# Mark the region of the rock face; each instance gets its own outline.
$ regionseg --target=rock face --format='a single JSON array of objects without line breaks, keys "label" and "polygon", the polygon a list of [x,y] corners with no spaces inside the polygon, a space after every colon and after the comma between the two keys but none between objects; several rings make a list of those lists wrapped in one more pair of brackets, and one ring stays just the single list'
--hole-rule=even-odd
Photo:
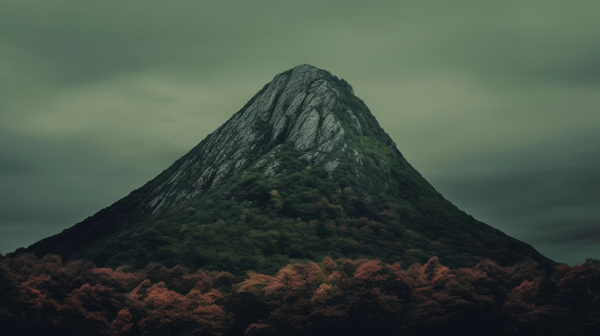
[{"label": "rock face", "polygon": [[304,64],[277,75],[228,121],[155,178],[123,199],[59,234],[36,243],[26,250],[37,254],[58,253],[65,258],[84,258],[93,260],[96,264],[114,267],[125,264],[143,267],[150,262],[225,270],[241,274],[253,269],[263,272],[278,270],[287,263],[305,260],[320,260],[325,256],[336,258],[376,258],[388,262],[415,263],[437,255],[444,264],[455,267],[471,266],[484,257],[509,265],[529,257],[542,265],[554,264],[528,245],[516,240],[462,212],[441,196],[405,159],[362,101],[355,96],[350,85],[326,71]]},{"label": "rock face", "polygon": [[[244,173],[249,167],[262,170],[267,177],[275,177],[282,172],[282,165],[277,159],[277,152],[281,144],[290,144],[302,154],[297,157],[308,165],[326,170],[330,174],[341,165],[350,163],[362,165],[362,159],[358,150],[348,143],[346,129],[360,135],[368,135],[375,124],[377,133],[383,133],[365,104],[353,104],[350,100],[356,100],[351,86],[343,80],[335,77],[330,73],[307,64],[303,64],[278,75],[257,94],[247,105],[184,157],[178,168],[153,192],[147,206],[154,213],[177,205],[217,185],[224,179]],[[390,138],[389,143],[394,146]]]}]

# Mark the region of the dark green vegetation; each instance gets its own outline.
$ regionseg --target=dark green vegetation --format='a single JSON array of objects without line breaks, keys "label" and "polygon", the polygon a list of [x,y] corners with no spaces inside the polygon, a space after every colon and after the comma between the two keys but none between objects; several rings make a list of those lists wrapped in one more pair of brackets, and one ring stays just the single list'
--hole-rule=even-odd
[{"label": "dark green vegetation", "polygon": [[[511,265],[530,257],[545,269],[555,264],[528,245],[516,240],[462,212],[441,196],[405,159],[362,101],[353,94],[348,84],[325,71],[304,65],[280,74],[229,121],[156,178],[113,205],[60,234],[32,245],[28,250],[39,256],[55,252],[67,259],[88,259],[100,266],[116,267],[128,264],[140,269],[153,261],[170,267],[181,265],[195,269],[230,271],[238,276],[249,270],[272,274],[289,263],[309,260],[318,261],[325,257],[374,258],[390,263],[399,262],[405,265],[425,262],[435,255],[448,267],[471,267],[486,257],[503,265]],[[158,195],[188,195],[194,182],[205,177],[216,181],[214,170],[226,171],[227,165],[240,163],[241,169],[236,173],[229,173],[208,188],[181,202],[166,196],[155,209],[147,206]],[[295,120],[307,120],[316,111],[320,112],[314,144],[300,147],[296,139],[308,132],[294,125]],[[339,163],[334,170],[310,166],[310,159],[301,159],[310,151]],[[288,109],[288,124],[277,129],[273,124],[279,108]],[[262,160],[277,162],[278,174],[269,174],[258,163]],[[234,125],[244,120],[257,137],[235,138],[247,130]],[[312,97],[304,107],[293,110],[292,97]],[[344,132],[334,134],[335,125],[323,130],[331,115]],[[331,149],[321,150],[323,141],[338,141]],[[239,148],[249,148],[241,161]],[[208,167],[205,171],[194,172],[193,166]]]},{"label": "dark green vegetation", "polygon": [[280,269],[274,276],[252,272],[241,278],[226,272],[190,271],[180,266],[170,268],[154,263],[134,272],[122,267],[115,269],[93,267],[92,262],[79,260],[65,263],[57,255],[48,255],[42,259],[24,255],[0,260],[0,323],[3,335],[55,335],[166,336],[203,335],[240,336],[301,335],[346,336],[350,335],[415,336],[431,335],[448,336],[530,336],[597,335],[600,324],[600,269],[598,261],[590,261],[581,266],[558,265],[552,272],[540,271],[534,262],[526,261],[505,268],[489,260],[480,261],[472,268],[448,269],[435,257],[423,264],[415,264],[409,267],[367,259],[334,261],[326,257],[319,263],[292,264]]},{"label": "dark green vegetation", "polygon": [[[301,260],[319,260],[328,255],[334,258],[347,257],[356,258],[365,257],[378,258],[387,262],[399,261],[408,265],[437,256],[452,267],[471,266],[483,258],[492,258],[504,264],[514,263],[522,258],[522,254],[534,254],[532,249],[469,217],[435,195],[431,188],[416,185],[405,191],[420,200],[416,205],[405,199],[397,202],[389,192],[365,189],[353,183],[352,172],[339,171],[339,179],[348,183],[334,182],[337,178],[328,179],[324,172],[307,167],[281,178],[267,178],[259,173],[250,173],[239,179],[225,184],[203,197],[155,216],[147,216],[137,223],[124,226],[114,233],[101,238],[84,251],[74,254],[74,258],[85,257],[107,266],[132,265],[143,267],[150,262],[158,262],[171,267],[179,264],[194,268],[199,267],[210,270],[227,270],[239,275],[251,270],[272,274],[284,265]],[[290,170],[302,164],[289,155]]]}]

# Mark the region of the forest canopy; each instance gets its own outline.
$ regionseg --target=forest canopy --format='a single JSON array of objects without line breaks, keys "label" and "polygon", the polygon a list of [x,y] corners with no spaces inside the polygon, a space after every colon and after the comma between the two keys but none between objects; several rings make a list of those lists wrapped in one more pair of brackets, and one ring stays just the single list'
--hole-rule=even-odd
[{"label": "forest canopy", "polygon": [[404,335],[590,335],[600,327],[600,268],[597,261],[589,260],[581,266],[560,265],[550,272],[542,270],[533,261],[527,260],[511,266],[502,266],[490,260],[481,261],[471,268],[449,269],[435,257],[422,264],[416,263],[408,267],[372,259],[332,259],[326,256],[321,262],[297,263],[285,266],[273,275],[252,272],[239,276],[226,272],[200,270],[193,272],[182,266],[168,267],[154,263],[136,271],[126,268],[97,268],[91,262],[80,260],[65,262],[55,254],[39,259],[30,254],[0,260],[0,324],[7,335],[279,335],[352,335],[359,334]]}]

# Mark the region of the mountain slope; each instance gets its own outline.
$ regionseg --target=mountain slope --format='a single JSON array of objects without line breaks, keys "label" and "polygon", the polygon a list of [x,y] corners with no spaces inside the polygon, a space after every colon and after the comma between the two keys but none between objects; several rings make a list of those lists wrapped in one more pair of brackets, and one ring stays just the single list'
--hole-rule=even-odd
[{"label": "mountain slope", "polygon": [[129,263],[139,267],[153,261],[241,273],[253,269],[265,272],[273,272],[289,262],[301,260],[320,260],[323,256],[360,258],[367,257],[408,264],[425,261],[436,254],[444,263],[454,267],[471,266],[484,257],[506,264],[512,264],[528,256],[544,266],[554,264],[528,245],[509,237],[464,213],[442,197],[405,159],[362,101],[355,96],[349,84],[325,71],[308,65],[301,65],[276,76],[227,122],[157,177],[106,209],[55,236],[44,239],[26,249],[40,255],[51,252],[70,258],[88,258],[100,265],[116,266]]}]

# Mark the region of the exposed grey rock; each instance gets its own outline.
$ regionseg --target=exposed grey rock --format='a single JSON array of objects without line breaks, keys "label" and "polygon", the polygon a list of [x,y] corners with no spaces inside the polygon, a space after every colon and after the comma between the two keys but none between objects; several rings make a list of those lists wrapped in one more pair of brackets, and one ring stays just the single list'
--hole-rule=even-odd
[{"label": "exposed grey rock", "polygon": [[359,152],[355,149],[353,147],[352,152],[352,154],[355,161],[361,165],[362,165],[362,159]]},{"label": "exposed grey rock", "polygon": [[264,170],[264,172],[265,176],[270,177],[275,177],[277,174],[277,168],[279,167],[280,163],[276,161],[268,164]]},{"label": "exposed grey rock", "polygon": [[356,116],[351,110],[347,110],[346,112],[348,113],[352,122],[351,126],[356,130],[358,134],[362,135],[362,128],[361,124],[359,120]]},{"label": "exposed grey rock", "polygon": [[325,163],[323,166],[322,166],[324,170],[331,174],[339,164],[339,160],[336,160]]},{"label": "exposed grey rock", "polygon": [[302,64],[278,75],[250,100],[248,104],[177,163],[166,175],[161,184],[154,191],[146,204],[155,212],[160,208],[168,208],[213,188],[231,176],[244,173],[249,169],[258,169],[269,177],[276,177],[280,172],[281,163],[277,158],[278,145],[288,143],[299,152],[298,159],[305,161],[307,165],[326,170],[330,175],[342,165],[352,163],[362,165],[363,161],[358,150],[348,143],[345,128],[351,128],[355,134],[363,135],[369,124],[366,119],[374,119],[366,107],[349,109],[348,99],[355,98],[351,86],[346,82],[335,77],[328,72],[306,64]]},{"label": "exposed grey rock", "polygon": [[389,174],[390,172],[390,168],[389,164],[382,158],[378,158],[380,159],[377,159],[377,164],[382,173]]}]

